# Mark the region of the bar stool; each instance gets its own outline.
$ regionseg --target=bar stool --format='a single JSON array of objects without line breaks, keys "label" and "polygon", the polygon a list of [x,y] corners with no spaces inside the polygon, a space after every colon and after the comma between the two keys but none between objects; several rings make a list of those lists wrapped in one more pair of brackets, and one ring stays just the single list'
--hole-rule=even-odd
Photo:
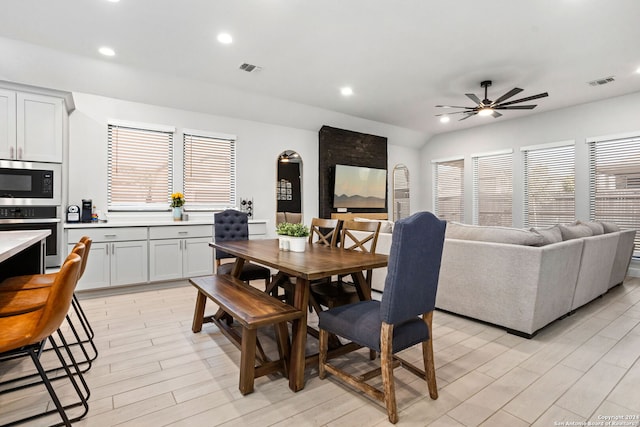
[{"label": "bar stool", "polygon": [[[76,340],[75,342],[70,342],[69,345],[79,345],[85,359],[82,364],[86,363],[87,367],[84,372],[91,368],[91,362],[95,360],[98,355],[98,351],[93,341],[95,334],[84,311],[81,306],[76,294],[74,292],[71,306],[73,307],[77,317],[84,332],[86,338],[81,339],[74,324],[69,316],[66,317],[70,328]],[[11,277],[6,279],[0,283],[0,292],[24,290],[49,287],[53,284],[57,273],[50,273],[46,274],[40,274]],[[85,246],[84,255],[81,255],[82,261],[78,281],[82,276],[85,269],[92,241],[88,236],[83,236],[75,246],[71,253],[77,253],[79,245],[83,244]],[[94,356],[90,356],[83,344],[91,344]]]},{"label": "bar stool", "polygon": [[[56,409],[29,416],[23,419],[10,422],[9,425],[30,421],[43,416],[58,413],[62,419],[62,425],[71,426],[71,422],[81,419],[88,411],[88,399],[90,392],[72,353],[67,345],[63,335],[59,329],[70,307],[81,266],[82,258],[77,254],[71,254],[55,276],[52,286],[0,293],[0,363],[4,363],[8,360],[23,357],[30,357],[36,368],[54,404]],[[77,394],[80,401],[63,405],[52,385],[50,380],[39,359],[40,352],[46,340],[50,342],[65,374]],[[67,414],[66,410],[83,406],[82,414],[70,419]],[[76,372],[72,372],[61,352],[63,347]],[[76,377],[79,379],[85,390],[86,396],[81,390]],[[57,331],[61,346],[52,336]],[[84,244],[78,250],[84,253]]]}]

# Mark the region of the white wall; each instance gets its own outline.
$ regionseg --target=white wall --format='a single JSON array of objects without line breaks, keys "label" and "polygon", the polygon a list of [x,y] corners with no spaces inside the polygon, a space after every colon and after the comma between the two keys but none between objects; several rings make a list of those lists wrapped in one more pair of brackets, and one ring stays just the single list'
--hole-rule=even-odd
[{"label": "white wall", "polygon": [[[318,130],[314,131],[239,119],[133,102],[76,92],[74,98],[76,109],[70,116],[69,167],[69,204],[80,204],[82,199],[92,199],[96,208],[103,211],[107,211],[107,123],[109,119],[174,126],[178,132],[185,128],[237,135],[237,197],[254,198],[254,217],[269,220],[268,231],[274,227],[276,204],[275,194],[276,174],[276,163],[278,155],[287,148],[300,154],[303,160],[303,212],[307,221],[318,213]],[[388,145],[389,170],[397,163],[403,163],[409,167],[411,172],[419,175],[418,150],[404,145],[395,145],[390,141]]]}]

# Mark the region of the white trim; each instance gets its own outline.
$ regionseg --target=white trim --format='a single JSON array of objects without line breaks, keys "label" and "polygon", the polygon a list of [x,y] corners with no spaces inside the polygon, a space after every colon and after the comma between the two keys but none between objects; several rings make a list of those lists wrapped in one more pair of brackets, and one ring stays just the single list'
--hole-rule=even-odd
[{"label": "white trim", "polygon": [[543,144],[535,145],[520,147],[520,151],[533,151],[537,150],[555,148],[568,146],[575,145],[575,140],[564,140],[566,141],[561,141]]},{"label": "white trim", "polygon": [[633,138],[640,138],[640,131],[635,131],[637,132],[632,132],[616,134],[600,136],[586,138],[585,143],[599,142],[611,141],[613,140]]},{"label": "white trim", "polygon": [[206,137],[224,140],[236,141],[237,137],[236,135],[222,133],[206,131],[190,129],[183,129],[182,131],[183,135],[190,135],[197,136]]},{"label": "white trim", "polygon": [[453,157],[439,159],[435,159],[431,160],[431,164],[434,164],[447,162],[460,160],[464,160],[465,157],[463,156],[457,156]]},{"label": "white trim", "polygon": [[500,150],[491,152],[479,153],[472,154],[470,155],[472,159],[474,158],[487,157],[501,155],[509,154],[513,154],[514,150],[512,149],[507,149],[503,150]]},{"label": "white trim", "polygon": [[127,121],[115,119],[108,119],[107,122],[108,125],[118,126],[137,129],[144,130],[149,130],[162,132],[175,133],[177,129],[173,126],[170,126],[157,124],[153,124],[138,122]]}]

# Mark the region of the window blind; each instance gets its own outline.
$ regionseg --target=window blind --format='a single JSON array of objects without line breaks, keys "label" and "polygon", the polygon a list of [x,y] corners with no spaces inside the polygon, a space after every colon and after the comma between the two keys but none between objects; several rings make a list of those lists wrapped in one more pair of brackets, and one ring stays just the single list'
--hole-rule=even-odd
[{"label": "window blind", "polygon": [[173,133],[169,132],[129,127],[112,124],[108,124],[108,200],[109,210],[168,210],[171,191],[172,173],[172,154]]},{"label": "window blind", "polygon": [[500,226],[509,227],[513,226],[512,215],[513,182],[512,177],[512,153],[505,153],[496,155],[476,156],[472,157],[473,165],[473,224],[479,225]]},{"label": "window blind", "polygon": [[550,226],[560,223],[569,223],[575,221],[575,147],[572,142],[571,145],[555,146],[547,148],[523,149],[524,159],[525,188],[524,207],[524,225],[533,227]]},{"label": "window blind", "polygon": [[[589,142],[589,162],[590,178],[589,182],[590,194],[590,215],[592,220],[610,221],[619,225],[621,229],[640,229],[640,136],[633,137]],[[640,233],[636,233],[635,242],[636,248],[640,251]],[[638,255],[637,251],[634,255]]]},{"label": "window blind", "polygon": [[434,163],[434,206],[435,214],[441,219],[452,221],[463,222],[464,216],[464,159],[456,159],[458,160],[443,161]]},{"label": "window blind", "polygon": [[190,209],[195,208],[211,209],[228,207],[236,205],[236,164],[235,141],[220,138],[184,133],[184,177],[184,194]]}]

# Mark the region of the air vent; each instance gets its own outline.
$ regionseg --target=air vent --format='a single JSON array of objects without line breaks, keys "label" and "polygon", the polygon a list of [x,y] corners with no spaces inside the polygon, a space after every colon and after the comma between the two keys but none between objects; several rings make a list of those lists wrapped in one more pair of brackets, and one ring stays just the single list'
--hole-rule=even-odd
[{"label": "air vent", "polygon": [[599,79],[598,79],[588,82],[589,85],[594,86],[598,86],[607,84],[615,81],[615,80],[614,76],[611,76]]},{"label": "air vent", "polygon": [[253,72],[258,72],[262,70],[262,67],[255,65],[247,63],[244,63],[239,66],[239,69],[250,73]]}]

